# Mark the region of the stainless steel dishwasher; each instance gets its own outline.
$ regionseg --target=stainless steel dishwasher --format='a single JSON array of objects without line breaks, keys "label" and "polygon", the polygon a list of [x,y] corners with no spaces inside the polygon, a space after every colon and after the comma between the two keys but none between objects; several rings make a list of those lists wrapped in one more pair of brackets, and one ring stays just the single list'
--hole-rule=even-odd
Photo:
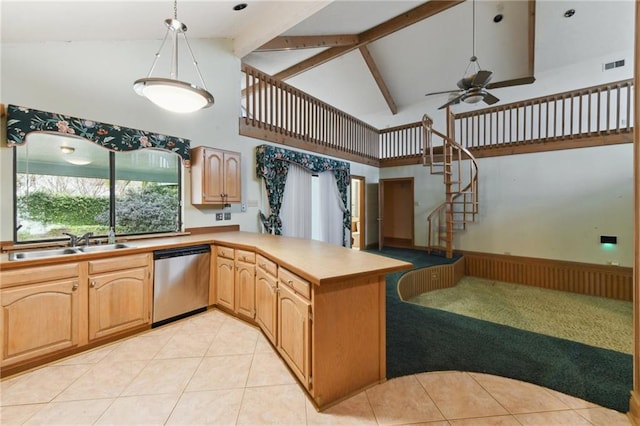
[{"label": "stainless steel dishwasher", "polygon": [[152,327],[157,326],[206,310],[208,304],[210,269],[210,245],[199,245],[177,248],[166,249],[154,251],[153,317]]}]

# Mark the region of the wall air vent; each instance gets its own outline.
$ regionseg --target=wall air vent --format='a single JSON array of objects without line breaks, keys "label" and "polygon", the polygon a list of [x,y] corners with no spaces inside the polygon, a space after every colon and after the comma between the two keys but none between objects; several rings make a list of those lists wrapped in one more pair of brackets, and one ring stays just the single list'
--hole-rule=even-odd
[{"label": "wall air vent", "polygon": [[625,61],[626,60],[623,59],[615,61],[603,64],[603,71],[611,70],[617,68],[622,67],[625,65]]}]

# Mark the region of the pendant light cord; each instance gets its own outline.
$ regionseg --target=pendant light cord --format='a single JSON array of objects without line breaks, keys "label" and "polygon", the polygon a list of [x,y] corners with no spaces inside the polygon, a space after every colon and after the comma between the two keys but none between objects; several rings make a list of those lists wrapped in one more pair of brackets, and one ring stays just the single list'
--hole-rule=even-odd
[{"label": "pendant light cord", "polygon": [[472,0],[472,10],[473,8],[472,15],[472,56],[475,57],[475,8],[475,0]]},{"label": "pendant light cord", "polygon": [[177,20],[177,0],[174,0],[174,19]]}]

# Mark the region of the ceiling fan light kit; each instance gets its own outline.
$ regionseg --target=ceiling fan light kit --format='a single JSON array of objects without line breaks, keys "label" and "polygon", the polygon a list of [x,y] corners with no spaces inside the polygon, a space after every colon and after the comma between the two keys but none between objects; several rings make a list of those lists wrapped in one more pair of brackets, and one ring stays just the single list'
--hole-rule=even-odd
[{"label": "ceiling fan light kit", "polygon": [[[147,77],[135,80],[133,87],[136,93],[145,97],[158,106],[171,112],[184,113],[194,112],[200,109],[210,107],[214,102],[214,97],[208,92],[192,50],[186,37],[187,28],[185,24],[177,20],[177,0],[174,0],[174,18],[165,20],[167,30],[159,50],[155,55],[155,58]],[[189,52],[202,87],[178,80],[178,35],[182,35]],[[170,78],[151,77],[169,34],[171,34],[172,47],[171,66]]]},{"label": "ceiling fan light kit", "polygon": [[[492,105],[500,100],[485,89],[513,86],[524,84],[529,84],[535,81],[535,77],[527,77],[489,84],[492,78],[493,72],[491,71],[482,69],[475,54],[475,0],[473,0],[472,26],[472,55],[463,76],[457,83],[459,90],[455,91],[451,90],[447,91],[427,93],[426,96],[445,93],[458,93],[437,109],[440,109],[463,102],[469,104],[476,104],[482,101],[488,105]],[[503,18],[502,14],[494,16],[494,22],[500,22]]]}]

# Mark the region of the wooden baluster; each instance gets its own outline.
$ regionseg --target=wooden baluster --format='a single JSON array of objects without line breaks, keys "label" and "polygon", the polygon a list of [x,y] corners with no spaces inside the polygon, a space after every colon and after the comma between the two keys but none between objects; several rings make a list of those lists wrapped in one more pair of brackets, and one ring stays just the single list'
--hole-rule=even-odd
[{"label": "wooden baluster", "polygon": [[616,122],[615,131],[616,133],[620,133],[621,125],[621,120],[620,116],[621,110],[620,88],[621,88],[620,84],[616,84]]},{"label": "wooden baluster", "polygon": [[561,133],[561,137],[565,136],[565,128],[566,122],[565,118],[566,112],[566,103],[565,101],[566,99],[564,94],[562,97],[562,125],[561,129],[562,129]]},{"label": "wooden baluster", "polygon": [[245,99],[245,125],[249,124],[250,107],[249,98],[249,73],[247,68],[243,67],[244,72],[245,76],[245,89],[244,93]]},{"label": "wooden baluster", "polygon": [[607,94],[606,105],[606,119],[607,117],[606,126],[606,133],[609,134],[610,132],[610,113],[611,93],[610,86],[607,86],[606,89]]},{"label": "wooden baluster", "polygon": [[574,134],[574,101],[575,97],[574,95],[570,95],[569,100],[569,113],[570,117],[569,130],[569,139],[573,138]]},{"label": "wooden baluster", "polygon": [[587,94],[588,94],[587,103],[587,134],[590,135],[592,134],[592,113],[593,95],[592,91],[588,91]]},{"label": "wooden baluster", "polygon": [[[626,83],[627,91],[627,95],[626,116],[626,131],[628,132],[630,131],[631,113],[631,101],[634,95],[631,90],[632,86],[632,83],[628,82]],[[639,124],[635,124],[636,126]]]}]

